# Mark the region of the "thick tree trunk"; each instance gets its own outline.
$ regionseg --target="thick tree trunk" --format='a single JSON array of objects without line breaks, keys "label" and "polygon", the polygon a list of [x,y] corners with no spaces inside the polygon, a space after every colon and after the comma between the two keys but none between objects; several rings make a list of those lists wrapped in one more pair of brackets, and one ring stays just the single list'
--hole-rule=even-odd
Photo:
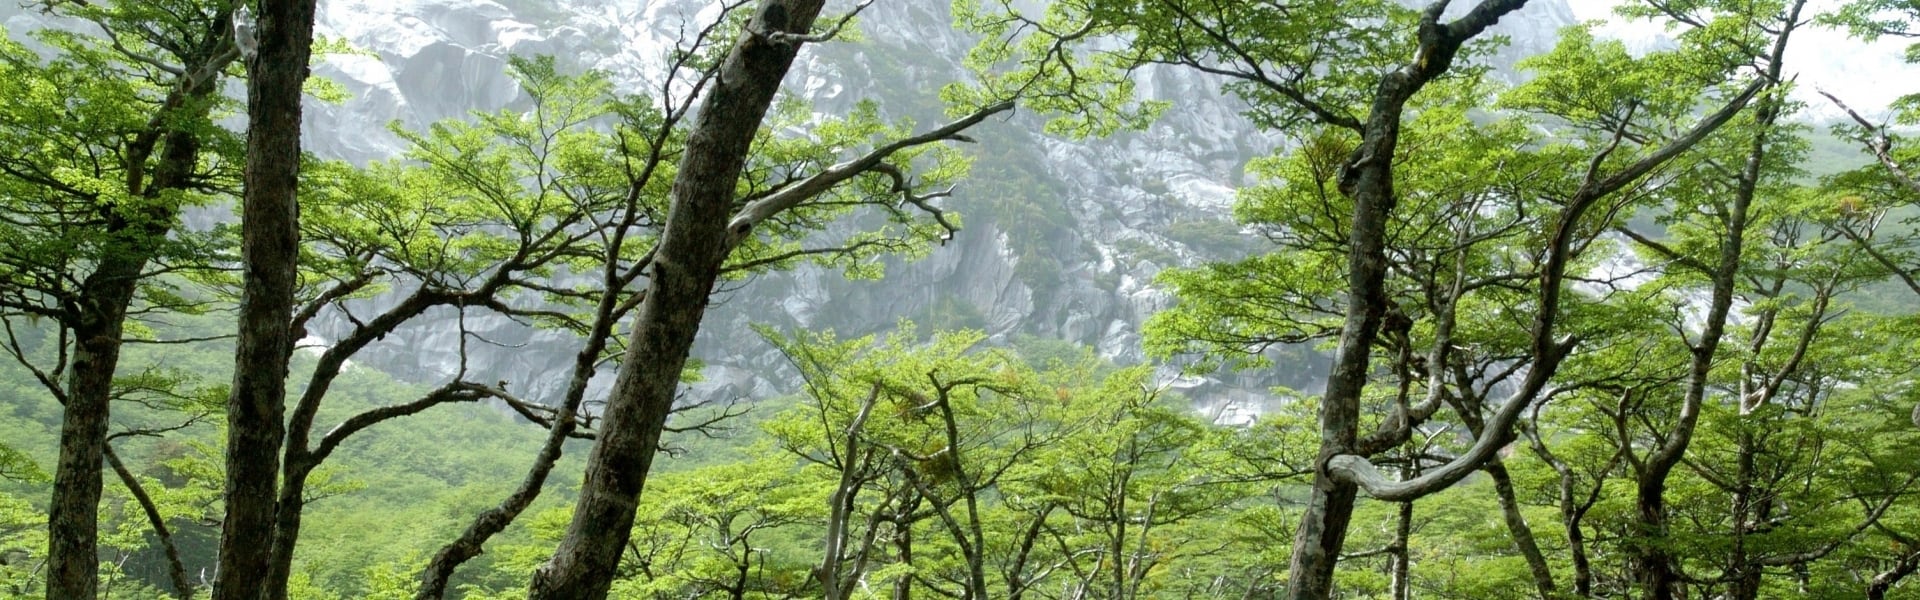
[{"label": "thick tree trunk", "polygon": [[75,330],[75,349],[61,431],[61,444],[54,485],[53,501],[49,508],[49,547],[46,597],[50,600],[89,599],[96,597],[98,508],[102,491],[102,465],[108,432],[109,404],[112,377],[117,366],[124,315],[133,293],[133,281],[146,261],[113,260],[111,256],[88,279],[93,303]]},{"label": "thick tree trunk", "polygon": [[[49,513],[48,596],[49,600],[94,599],[97,589],[97,514],[101,493],[112,384],[120,354],[125,318],[143,271],[177,218],[177,208],[156,199],[164,192],[186,186],[198,164],[201,141],[190,131],[175,129],[158,136],[165,143],[150,184],[141,190],[138,174],[128,176],[134,191],[150,201],[138,216],[113,215],[107,242],[95,270],[83,280],[73,323],[75,346],[62,425],[60,454]],[[174,114],[178,108],[212,91],[212,79],[171,93],[160,116],[192,120],[205,114]],[[144,165],[129,164],[130,173],[138,173]]]},{"label": "thick tree trunk", "polygon": [[601,434],[592,450],[573,519],[554,556],[534,574],[528,597],[537,600],[598,600],[605,597],[631,529],[638,497],[644,486],[690,348],[698,330],[714,284],[730,249],[727,227],[735,199],[736,184],[759,127],[799,49],[798,40],[774,38],[781,33],[806,35],[820,12],[825,0],[765,0],[724,60],[709,95],[695,119],[671,193],[672,204],[626,353],[609,399]]},{"label": "thick tree trunk", "polygon": [[249,127],[242,220],[245,285],[240,310],[234,378],[228,404],[228,440],[226,452],[225,516],[213,593],[214,600],[251,600],[267,595],[261,581],[273,556],[280,451],[284,438],[285,388],[293,340],[291,332],[299,241],[297,197],[302,91],[308,73],[316,0],[265,0],[261,1],[257,53],[249,63]]}]

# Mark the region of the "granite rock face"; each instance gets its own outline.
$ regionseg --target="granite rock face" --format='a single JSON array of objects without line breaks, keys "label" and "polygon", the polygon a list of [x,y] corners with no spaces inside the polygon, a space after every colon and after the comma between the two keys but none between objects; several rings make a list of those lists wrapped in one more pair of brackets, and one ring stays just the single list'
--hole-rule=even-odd
[{"label": "granite rock face", "polygon": [[[996,341],[1012,343],[1029,336],[1085,343],[1116,362],[1142,361],[1140,324],[1175,300],[1153,283],[1160,270],[1246,255],[1262,246],[1230,222],[1230,208],[1247,160],[1275,151],[1283,141],[1249,124],[1239,101],[1221,93],[1219,80],[1182,69],[1161,68],[1141,72],[1141,93],[1174,103],[1172,109],[1149,129],[1104,139],[1070,140],[1039,135],[1039,117],[1027,113],[977,129],[979,164],[947,206],[965,216],[964,232],[920,261],[890,264],[884,281],[854,282],[817,267],[764,276],[718,298],[695,352],[707,369],[685,392],[690,400],[756,399],[795,389],[786,361],[750,330],[755,322],[782,328],[832,328],[846,336],[884,331],[904,317],[932,325],[984,328]],[[506,71],[508,55],[554,55],[565,69],[603,69],[625,90],[654,86],[672,40],[714,18],[712,3],[699,0],[321,0],[320,31],[366,52],[331,56],[315,72],[340,83],[352,97],[342,104],[309,104],[306,146],[322,156],[362,162],[396,156],[404,146],[388,124],[414,128],[474,111],[519,107],[526,101]],[[817,46],[804,53],[786,83],[822,113],[835,113],[866,99],[879,100],[886,111],[931,123],[941,119],[936,90],[964,74],[959,62],[973,41],[952,29],[945,1],[880,0],[861,14],[864,41]],[[576,343],[567,336],[528,330],[505,319],[468,319],[467,325],[499,345],[480,348],[468,369],[511,382],[517,392],[550,401],[561,391]],[[1323,365],[1293,362],[1259,373],[1177,378],[1169,367],[1168,380],[1195,398],[1196,408],[1227,422],[1246,421],[1266,409],[1274,384],[1311,389]],[[457,366],[455,331],[442,313],[388,337],[357,359],[419,382],[444,377]],[[1537,0],[1498,27],[1513,43],[1489,59],[1498,69],[1551,46],[1559,29],[1575,21],[1565,0]],[[12,30],[48,25],[9,6],[0,13]],[[317,344],[340,335],[348,323],[338,318],[313,328]]]},{"label": "granite rock face", "polygon": [[[1153,283],[1161,269],[1242,256],[1261,247],[1230,222],[1230,208],[1247,160],[1279,149],[1283,140],[1254,128],[1241,114],[1242,103],[1220,92],[1219,80],[1184,69],[1144,70],[1140,88],[1147,96],[1174,102],[1172,110],[1148,130],[1088,141],[1040,136],[1034,114],[982,125],[979,165],[948,205],[967,219],[958,237],[915,263],[893,262],[884,281],[856,283],[818,267],[765,276],[716,299],[695,354],[706,365],[701,382],[687,386],[688,400],[755,399],[795,389],[784,359],[750,330],[755,322],[781,328],[831,328],[847,336],[886,330],[905,317],[931,325],[984,328],[996,341],[1011,343],[1030,335],[1091,345],[1102,355],[1126,363],[1142,361],[1140,324],[1175,300]],[[400,148],[385,123],[418,126],[471,111],[514,107],[521,99],[504,66],[508,54],[554,54],[569,68],[603,69],[629,90],[651,86],[665,52],[681,32],[713,17],[708,3],[691,0],[562,0],[554,2],[499,2],[492,0],[330,0],[322,3],[322,29],[378,56],[334,57],[318,72],[347,84],[355,99],[339,106],[316,106],[307,128],[314,151],[357,161],[390,156]],[[802,55],[787,84],[822,113],[841,111],[864,99],[878,100],[888,111],[936,122],[937,90],[964,72],[959,62],[973,40],[951,28],[946,2],[880,1],[861,14],[864,42],[819,46]],[[510,322],[478,323],[467,323],[501,344],[469,367],[495,374],[537,397],[558,395],[574,345],[567,337],[521,329]],[[1266,410],[1274,384],[1311,389],[1325,365],[1294,362],[1263,372],[1202,378],[1166,376],[1195,399],[1196,408],[1222,421],[1243,422]],[[424,322],[382,344],[363,360],[423,380],[452,371],[453,363],[451,329]],[[1537,1],[1498,28],[1512,43],[1489,59],[1498,69],[1552,46],[1559,29],[1575,21],[1564,0]],[[1025,177],[1023,187],[995,186],[992,178],[1013,168]]]}]

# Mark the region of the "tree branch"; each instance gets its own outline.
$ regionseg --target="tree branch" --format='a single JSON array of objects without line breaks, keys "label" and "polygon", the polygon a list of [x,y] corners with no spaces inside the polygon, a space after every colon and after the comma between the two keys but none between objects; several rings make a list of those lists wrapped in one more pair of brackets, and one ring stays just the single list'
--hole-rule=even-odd
[{"label": "tree branch", "polygon": [[730,246],[738,246],[756,225],[782,212],[795,207],[860,174],[871,171],[896,152],[908,148],[943,141],[969,141],[959,133],[979,123],[992,115],[1011,110],[1016,106],[1012,101],[1004,101],[980,109],[960,119],[932,131],[886,144],[858,158],[831,166],[824,171],[785,187],[745,206],[733,217],[727,227]]}]

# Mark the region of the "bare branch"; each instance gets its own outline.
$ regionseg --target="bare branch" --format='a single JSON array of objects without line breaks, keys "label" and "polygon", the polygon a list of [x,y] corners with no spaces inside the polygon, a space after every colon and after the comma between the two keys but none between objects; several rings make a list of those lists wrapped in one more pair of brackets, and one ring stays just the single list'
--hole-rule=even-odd
[{"label": "bare branch", "polygon": [[1822,90],[1818,92],[1833,102],[1849,115],[1849,117],[1862,127],[1872,136],[1865,141],[1867,148],[1893,176],[1895,180],[1917,194],[1920,194],[1920,182],[1907,172],[1891,155],[1891,140],[1883,125],[1875,125],[1831,93]]},{"label": "bare branch", "polygon": [[745,206],[733,218],[727,226],[731,246],[737,246],[756,225],[776,215],[814,198],[835,186],[862,173],[872,171],[886,159],[898,151],[917,146],[944,141],[967,140],[960,133],[993,115],[1014,109],[1013,101],[1005,101],[982,108],[958,120],[931,131],[884,145],[858,158],[834,165],[819,173],[783,188]]}]

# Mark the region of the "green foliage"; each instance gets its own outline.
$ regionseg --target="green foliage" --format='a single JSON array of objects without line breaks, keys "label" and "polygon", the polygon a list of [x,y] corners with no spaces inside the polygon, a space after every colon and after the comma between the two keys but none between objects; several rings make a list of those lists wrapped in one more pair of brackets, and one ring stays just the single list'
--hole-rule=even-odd
[{"label": "green foliage", "polygon": [[[1901,165],[1920,157],[1920,146],[1889,132],[1843,125],[1827,140],[1747,114],[1575,223],[1556,219],[1583,187],[1640,159],[1730,92],[1726,75],[1770,39],[1762,20],[1785,2],[1628,2],[1621,14],[1672,21],[1676,47],[1638,55],[1582,26],[1566,30],[1553,50],[1520,63],[1533,77],[1504,89],[1471,63],[1430,84],[1406,106],[1393,170],[1385,312],[1361,421],[1386,433],[1426,398],[1438,408],[1374,456],[1409,478],[1464,451],[1465,435],[1539,357],[1530,354],[1546,240],[1564,225],[1578,246],[1556,330],[1577,343],[1501,458],[1515,481],[1517,506],[1505,506],[1479,475],[1413,504],[1360,503],[1337,578],[1342,596],[1387,596],[1401,554],[1416,596],[1534,598],[1532,575],[1502,512],[1527,521],[1566,594],[1577,549],[1593,560],[1595,596],[1633,595],[1632,556],[1651,547],[1670,551],[1701,597],[1734,596],[1730,583],[1757,576],[1756,597],[1845,597],[1920,550],[1920,447],[1911,364],[1920,334],[1909,289],[1920,251],[1915,190],[1884,164],[1844,171],[1841,142],[1865,141]],[[1283,587],[1304,479],[1320,469],[1319,398],[1278,388],[1272,413],[1238,430],[1207,423],[1148,366],[1119,367],[1070,342],[1021,336],[1000,348],[985,334],[987,308],[950,294],[890,332],[846,340],[820,331],[764,332],[805,384],[797,396],[685,411],[664,445],[663,472],[648,482],[614,596],[706,598],[880,597],[902,588],[922,597],[1265,598]],[[63,4],[71,15],[135,34],[111,40],[56,30],[34,34],[49,52],[0,39],[0,218],[0,306],[14,363],[0,368],[0,596],[40,596],[47,473],[56,445],[60,373],[27,368],[67,360],[71,292],[103,258],[141,252],[147,264],[115,389],[114,447],[192,567],[211,564],[223,480],[221,412],[230,345],[172,342],[226,332],[233,229],[179,230],[180,210],[217,205],[238,185],[240,137],[215,125],[238,107],[223,95],[179,96],[177,74],[128,53],[188,65],[225,46],[204,37],[225,3],[102,1]],[[941,90],[944,108],[962,112],[1010,98],[1052,117],[1047,132],[1084,137],[1141,127],[1166,106],[1136,98],[1135,70],[1159,63],[1211,65],[1257,125],[1291,139],[1289,148],[1249,164],[1231,222],[1186,220],[1168,227],[1175,242],[1228,260],[1163,271],[1158,282],[1181,300],[1146,325],[1153,358],[1191,360],[1192,370],[1306,367],[1345,328],[1354,201],[1341,189],[1381,77],[1414,55],[1419,12],[1390,1],[1058,0],[1032,12],[1006,0],[957,0],[954,17],[983,40],[965,59],[977,79]],[[587,277],[640,266],[659,232],[686,132],[670,99],[618,94],[606,73],[574,73],[552,56],[508,61],[531,104],[406,131],[407,155],[365,166],[310,160],[303,181],[303,298],[355,303],[398,290],[428,290],[463,309],[514,312],[540,326],[587,332],[604,297],[630,299],[632,279]],[[411,598],[425,558],[516,483],[546,431],[491,410],[434,410],[360,432],[306,481],[307,515],[290,594],[300,599]],[[883,257],[918,258],[960,222],[903,201],[902,184],[939,189],[974,172],[979,220],[997,222],[1018,262],[1016,276],[1043,298],[1065,277],[1075,218],[1025,132],[983,133],[983,156],[924,145],[758,226],[725,267],[731,279],[812,263],[858,278],[882,278]],[[760,130],[736,195],[743,206],[914,130],[936,107],[926,98],[904,105],[864,102],[832,117],[783,99]],[[517,598],[568,522],[583,445],[576,442],[536,504],[453,582],[464,598]],[[1698,310],[1733,235],[1742,235],[1726,341],[1702,365],[1706,390],[1682,465],[1664,479],[1664,529],[1650,532],[1636,498],[1647,454],[1687,422],[1684,366],[1702,354]],[[146,506],[116,478],[101,507],[104,588],[118,598],[160,597],[167,582]],[[425,391],[364,368],[346,367],[315,418],[321,429]],[[1866,36],[1913,36],[1913,2],[1860,0],[1819,18]],[[201,147],[186,182],[159,186],[154,171],[177,133]],[[884,77],[941,66],[922,57],[876,56]],[[727,41],[722,34],[675,56],[706,67]],[[554,17],[552,6],[507,2],[524,17]],[[1791,113],[1782,85],[1761,103]],[[1906,99],[1898,118],[1912,124],[1920,101]]]}]

